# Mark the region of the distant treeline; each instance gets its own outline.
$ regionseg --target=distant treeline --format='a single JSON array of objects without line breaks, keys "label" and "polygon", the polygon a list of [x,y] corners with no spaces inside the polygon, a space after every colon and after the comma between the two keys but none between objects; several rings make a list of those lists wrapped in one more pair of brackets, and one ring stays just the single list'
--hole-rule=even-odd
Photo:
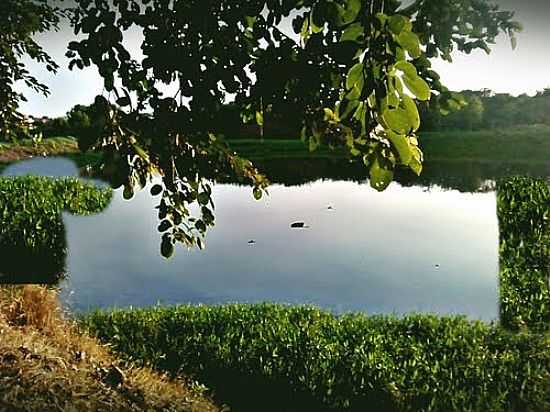
[{"label": "distant treeline", "polygon": [[[489,90],[474,91],[468,90],[460,92],[464,105],[455,104],[454,110],[449,112],[442,109],[436,96],[428,103],[423,103],[420,109],[422,121],[421,131],[464,130],[494,129],[507,128],[511,126],[541,124],[550,125],[550,87],[532,96],[524,94],[517,97],[502,93],[495,93]],[[92,116],[93,106],[77,105],[70,110],[65,117],[49,119],[42,118],[34,127],[46,137],[73,135],[78,138],[90,125],[90,120]],[[301,124],[300,110],[287,104],[279,107],[270,107],[265,109],[263,135],[267,138],[293,138],[300,136]],[[230,103],[221,106],[215,117],[213,124],[217,125],[217,132],[228,138],[259,138],[262,134],[261,128],[252,120],[244,125],[240,115],[240,111],[235,104]]]},{"label": "distant treeline", "polygon": [[463,107],[449,113],[442,112],[436,98],[421,107],[422,131],[495,129],[507,128],[512,126],[542,124],[550,125],[550,87],[532,97],[525,94],[516,97],[503,93],[494,93],[489,90],[474,91],[468,90],[460,92],[465,103]]}]

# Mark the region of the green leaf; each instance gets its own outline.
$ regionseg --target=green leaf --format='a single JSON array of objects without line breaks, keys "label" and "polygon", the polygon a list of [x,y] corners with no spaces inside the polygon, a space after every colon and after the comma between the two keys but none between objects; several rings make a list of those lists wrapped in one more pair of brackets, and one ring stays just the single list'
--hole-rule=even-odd
[{"label": "green leaf", "polygon": [[401,97],[403,98],[402,105],[405,110],[406,110],[410,123],[412,127],[413,131],[417,131],[420,126],[421,120],[420,122],[420,117],[417,106],[413,100],[409,96],[405,95]]},{"label": "green leaf", "polygon": [[413,152],[408,140],[406,136],[394,133],[390,130],[386,130],[387,137],[391,144],[396,150],[398,153],[400,160],[403,165],[408,165],[412,158]]},{"label": "green leaf", "polygon": [[257,111],[255,115],[256,115],[256,121],[259,126],[263,126],[264,124],[264,117],[262,112],[258,111]]},{"label": "green leaf", "polygon": [[310,137],[309,140],[309,151],[312,152],[316,150],[318,146],[318,142],[317,141],[314,137]]},{"label": "green leaf", "polygon": [[198,200],[199,204],[203,205],[207,205],[208,204],[210,200],[210,196],[205,192],[201,192],[198,196]]},{"label": "green leaf", "polygon": [[364,77],[363,73],[364,65],[361,63],[356,63],[349,71],[346,80],[346,87],[348,90],[352,88],[357,85],[358,89],[362,90],[364,83]]},{"label": "green leaf", "polygon": [[[359,100],[353,99],[355,100],[347,100],[347,103],[340,104],[339,109],[339,115],[341,119],[345,119],[346,118],[357,108],[359,104]],[[342,112],[341,110],[344,106],[345,108]]]},{"label": "green leaf", "polygon": [[416,58],[420,57],[421,53],[420,45],[420,41],[418,37],[415,33],[407,31],[403,31],[400,35],[397,36],[397,40],[402,47],[412,56],[410,57]]},{"label": "green leaf", "polygon": [[169,259],[167,258],[173,257],[172,256],[174,252],[174,246],[169,236],[163,236],[161,243],[161,255],[166,258]]},{"label": "green leaf", "polygon": [[347,0],[346,3],[345,12],[342,17],[343,23],[346,24],[353,22],[357,17],[361,9],[362,1],[360,0]]},{"label": "green leaf", "polygon": [[350,92],[345,96],[346,99],[352,101],[350,100],[355,100],[359,99],[361,95],[361,91],[358,86],[357,84],[352,87]]},{"label": "green leaf", "polygon": [[171,228],[172,227],[172,223],[171,222],[167,220],[163,220],[159,225],[157,229],[158,229],[159,232],[164,232]]},{"label": "green leaf", "polygon": [[255,187],[253,190],[253,195],[255,199],[256,200],[260,200],[262,197],[262,190],[259,188]]},{"label": "green leaf", "polygon": [[423,157],[421,150],[417,147],[416,146],[412,146],[412,156],[410,161],[408,165],[411,170],[417,175],[419,176],[421,174],[423,167],[422,163]]},{"label": "green leaf", "polygon": [[382,191],[386,189],[393,180],[393,171],[384,168],[380,165],[378,157],[375,157],[370,167],[369,176],[370,185],[378,191]]},{"label": "green leaf", "polygon": [[340,38],[340,42],[349,41],[356,41],[364,34],[364,30],[363,26],[359,23],[354,23],[346,28],[342,34]]},{"label": "green leaf", "polygon": [[412,127],[410,123],[409,117],[407,111],[401,108],[395,109],[387,109],[383,112],[382,117],[385,123],[394,131],[399,134],[408,134]]},{"label": "green leaf", "polygon": [[398,35],[404,31],[412,31],[412,24],[409,18],[401,15],[393,15],[389,18],[388,22],[390,29],[395,35]]},{"label": "green leaf", "polygon": [[116,101],[117,104],[122,107],[130,105],[130,98],[125,96],[120,98]]},{"label": "green leaf", "polygon": [[431,95],[431,90],[429,86],[426,81],[421,78],[417,75],[413,77],[406,75],[402,77],[406,86],[419,100],[426,101],[430,99]]},{"label": "green leaf", "polygon": [[255,16],[245,16],[245,21],[248,28],[252,28],[254,25],[257,19],[257,17]]},{"label": "green leaf", "polygon": [[124,187],[123,194],[123,198],[126,200],[131,200],[134,195],[133,187],[130,185],[125,185]]},{"label": "green leaf", "polygon": [[162,186],[158,184],[155,184],[155,185],[151,187],[150,192],[152,196],[156,196],[160,194],[162,191]]},{"label": "green leaf", "polygon": [[306,18],[303,23],[300,35],[303,40],[307,40],[307,39],[309,36],[309,20],[310,19]]},{"label": "green leaf", "polygon": [[394,65],[394,69],[402,71],[405,75],[412,77],[418,76],[417,75],[417,70],[415,66],[411,63],[407,61],[399,61]]}]

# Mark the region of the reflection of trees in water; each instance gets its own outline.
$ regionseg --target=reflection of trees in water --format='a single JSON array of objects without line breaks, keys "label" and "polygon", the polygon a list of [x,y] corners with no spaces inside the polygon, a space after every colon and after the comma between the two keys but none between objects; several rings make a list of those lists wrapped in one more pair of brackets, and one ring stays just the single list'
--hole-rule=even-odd
[{"label": "reflection of trees in water", "polygon": [[111,198],[111,189],[99,189],[90,184],[84,183],[73,178],[55,179],[28,176],[24,177],[0,177],[0,256],[0,283],[37,283],[52,284],[64,277],[67,248],[64,225],[61,214],[64,210],[74,214],[85,215],[101,212],[109,203]]},{"label": "reflection of trees in water", "polygon": [[[533,165],[525,163],[509,163],[465,161],[427,161],[423,172],[419,177],[408,171],[400,170],[395,176],[399,184],[406,187],[417,186],[429,187],[438,186],[446,189],[464,192],[482,192],[495,190],[495,180],[514,175],[525,175],[537,177],[543,177],[550,176],[550,165],[538,164]],[[322,179],[364,182],[368,179],[367,173],[361,163],[342,159],[326,158],[304,159],[280,159],[267,159],[255,162],[258,168],[266,174],[272,183],[290,186],[303,184]]]}]

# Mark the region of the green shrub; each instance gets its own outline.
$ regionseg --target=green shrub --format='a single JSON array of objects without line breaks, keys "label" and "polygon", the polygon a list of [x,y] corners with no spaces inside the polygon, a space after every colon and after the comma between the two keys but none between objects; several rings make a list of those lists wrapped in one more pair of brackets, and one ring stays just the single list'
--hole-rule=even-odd
[{"label": "green shrub", "polygon": [[548,331],[550,327],[550,186],[546,180],[517,177],[499,183],[497,189],[498,214],[500,233],[500,315],[502,325],[514,329],[525,327],[537,330]]},{"label": "green shrub", "polygon": [[338,317],[314,308],[264,304],[260,305],[231,305],[208,307],[185,306],[127,311],[97,312],[82,318],[82,325],[133,361],[152,364],[156,368],[176,374],[182,370],[193,375],[214,390],[217,397],[239,411],[408,411],[431,410],[445,411],[544,410],[548,405],[544,398],[548,393],[550,350],[548,338],[543,335],[512,333],[497,326],[468,321],[462,318],[418,315],[401,318],[354,315]]},{"label": "green shrub", "polygon": [[67,249],[64,226],[62,221],[61,212],[65,210],[71,213],[83,215],[100,212],[109,204],[112,194],[111,189],[100,189],[89,183],[85,183],[73,178],[54,179],[43,177],[25,176],[27,177],[0,177],[0,257],[0,283],[53,283],[63,275],[65,259]]}]

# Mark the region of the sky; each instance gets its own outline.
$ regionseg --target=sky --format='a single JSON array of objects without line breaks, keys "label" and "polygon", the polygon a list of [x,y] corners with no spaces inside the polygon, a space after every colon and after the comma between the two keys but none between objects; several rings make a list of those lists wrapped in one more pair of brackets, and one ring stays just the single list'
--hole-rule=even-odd
[{"label": "sky", "polygon": [[[526,93],[532,95],[550,85],[550,0],[492,0],[506,10],[516,11],[515,19],[524,25],[524,31],[518,35],[518,47],[513,51],[509,39],[503,35],[498,38],[489,56],[483,51],[475,51],[468,55],[457,53],[453,54],[453,62],[449,63],[439,60],[433,60],[434,69],[441,75],[443,83],[452,90],[478,90],[487,88],[499,93],[508,93],[515,95]],[[89,104],[103,90],[103,84],[95,68],[68,70],[68,59],[64,56],[67,44],[74,37],[70,28],[64,27],[59,31],[38,36],[37,39],[47,52],[60,64],[61,68],[56,75],[52,75],[33,62],[28,64],[30,71],[50,88],[51,95],[47,98],[25,90],[21,85],[19,90],[24,92],[28,102],[22,104],[20,108],[23,113],[32,115],[53,117],[62,116],[76,104]],[[129,48],[139,53],[139,35],[133,33],[129,38]]]}]

